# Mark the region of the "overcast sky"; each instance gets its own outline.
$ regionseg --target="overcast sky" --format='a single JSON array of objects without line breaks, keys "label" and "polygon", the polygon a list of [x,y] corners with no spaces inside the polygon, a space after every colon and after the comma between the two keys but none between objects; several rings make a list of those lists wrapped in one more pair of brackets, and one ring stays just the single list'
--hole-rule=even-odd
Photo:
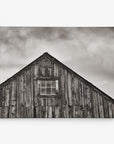
[{"label": "overcast sky", "polygon": [[11,76],[17,72],[22,68],[34,60],[45,52],[49,52],[53,56],[75,71],[82,76],[102,90],[112,97],[114,98],[114,28],[64,28],[66,27],[60,28],[32,28],[28,27],[24,28],[13,28],[1,27],[0,30],[0,83],[11,77]]}]

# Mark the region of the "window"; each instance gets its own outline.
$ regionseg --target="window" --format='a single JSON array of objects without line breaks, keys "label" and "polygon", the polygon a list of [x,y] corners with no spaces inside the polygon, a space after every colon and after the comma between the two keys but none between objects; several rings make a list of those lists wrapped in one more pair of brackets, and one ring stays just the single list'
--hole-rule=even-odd
[{"label": "window", "polygon": [[52,68],[48,67],[44,67],[40,68],[40,76],[43,77],[51,77],[52,75]]},{"label": "window", "polygon": [[52,74],[52,69],[51,68],[47,68],[47,75],[49,78]]},{"label": "window", "polygon": [[58,80],[39,80],[38,83],[39,85],[40,95],[57,95],[58,93]]},{"label": "window", "polygon": [[39,71],[40,77],[52,77],[53,71],[53,67],[52,63],[49,59],[45,58],[47,59],[43,59],[40,64],[40,68]]},{"label": "window", "polygon": [[41,76],[45,76],[45,68],[41,68]]}]

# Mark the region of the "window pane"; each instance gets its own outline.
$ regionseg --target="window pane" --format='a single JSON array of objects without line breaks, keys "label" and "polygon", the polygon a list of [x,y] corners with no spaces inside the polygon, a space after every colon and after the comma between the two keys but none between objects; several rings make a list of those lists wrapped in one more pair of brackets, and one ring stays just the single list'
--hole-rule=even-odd
[{"label": "window pane", "polygon": [[47,87],[51,87],[51,82],[49,81],[47,81]]},{"label": "window pane", "polygon": [[51,76],[51,68],[48,68],[47,71],[47,76]]},{"label": "window pane", "polygon": [[45,95],[45,88],[41,88],[40,90],[40,94],[43,95]]},{"label": "window pane", "polygon": [[45,81],[41,81],[41,87],[45,87]]},{"label": "window pane", "polygon": [[46,94],[51,94],[51,88],[46,88]]},{"label": "window pane", "polygon": [[58,93],[58,86],[59,88],[58,84],[58,80],[42,80],[38,81],[38,82],[40,90],[40,94],[43,95],[57,95]]},{"label": "window pane", "polygon": [[52,93],[53,95],[57,94],[56,89],[57,88],[52,88]]},{"label": "window pane", "polygon": [[52,81],[52,87],[56,87],[56,85],[55,81]]},{"label": "window pane", "polygon": [[41,68],[41,76],[45,76],[45,68]]}]

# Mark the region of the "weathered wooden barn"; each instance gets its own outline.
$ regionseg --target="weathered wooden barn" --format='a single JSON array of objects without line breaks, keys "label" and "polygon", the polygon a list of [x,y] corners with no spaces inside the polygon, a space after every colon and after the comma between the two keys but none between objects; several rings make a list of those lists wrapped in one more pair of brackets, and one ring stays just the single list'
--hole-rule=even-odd
[{"label": "weathered wooden barn", "polygon": [[92,84],[80,76],[69,68],[47,53],[44,54],[27,66],[10,78],[4,82],[0,86],[0,117],[3,118],[114,118],[114,100],[106,94],[100,90]]}]

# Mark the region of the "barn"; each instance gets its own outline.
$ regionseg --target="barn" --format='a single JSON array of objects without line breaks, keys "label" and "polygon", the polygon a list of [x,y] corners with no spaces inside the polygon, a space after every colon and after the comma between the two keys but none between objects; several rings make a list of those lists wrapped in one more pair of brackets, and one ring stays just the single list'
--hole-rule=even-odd
[{"label": "barn", "polygon": [[28,65],[13,76],[1,84],[0,85],[0,118],[114,118],[114,100],[95,86],[59,61],[49,54],[45,53]]}]

